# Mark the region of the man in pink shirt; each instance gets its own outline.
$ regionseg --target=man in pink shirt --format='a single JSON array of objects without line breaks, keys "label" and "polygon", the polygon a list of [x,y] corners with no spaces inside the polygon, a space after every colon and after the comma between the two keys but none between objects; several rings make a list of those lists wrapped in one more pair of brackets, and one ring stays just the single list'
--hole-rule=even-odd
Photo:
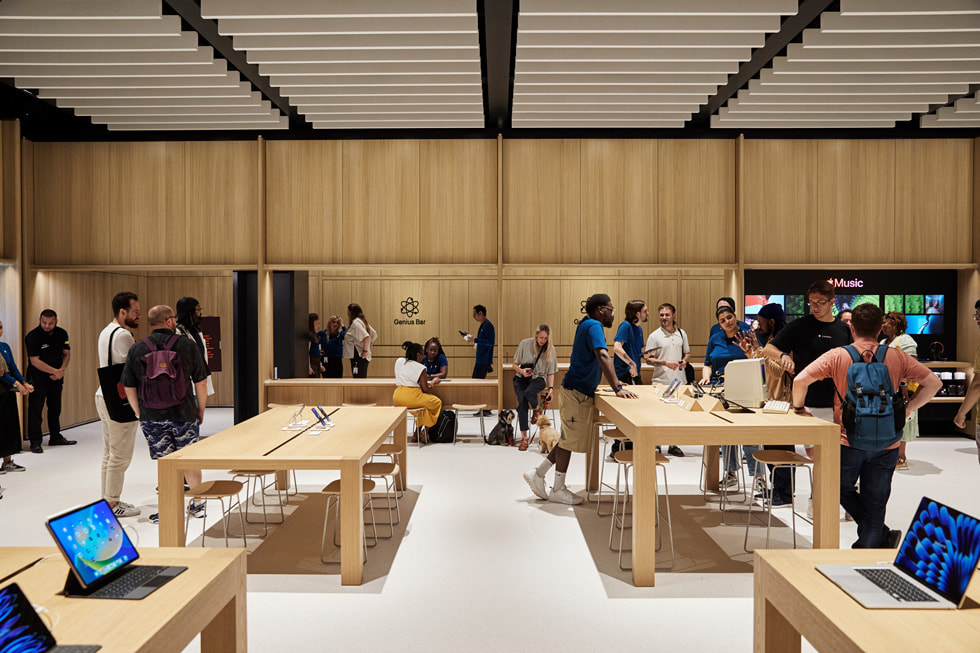
[{"label": "man in pink shirt", "polygon": [[[892,478],[897,460],[900,437],[888,448],[878,451],[867,451],[850,447],[842,422],[842,398],[847,392],[847,372],[853,360],[845,348],[841,347],[827,352],[808,365],[794,380],[793,395],[793,410],[798,414],[810,414],[803,404],[809,385],[823,379],[832,379],[836,390],[834,405],[834,421],[841,426],[841,446],[840,503],[858,524],[858,538],[851,548],[864,548],[897,547],[902,532],[888,529],[884,522],[887,503],[890,494]],[[929,369],[902,351],[893,348],[888,350],[884,360],[895,392],[899,391],[900,382],[908,379],[920,382],[920,388],[906,406],[906,420],[910,419],[914,411],[930,400],[943,384]],[[850,325],[854,340],[853,345],[865,362],[871,362],[878,347],[876,338],[882,326],[883,316],[881,309],[873,304],[862,304],[854,308]],[[854,487],[860,480],[860,492]]]}]

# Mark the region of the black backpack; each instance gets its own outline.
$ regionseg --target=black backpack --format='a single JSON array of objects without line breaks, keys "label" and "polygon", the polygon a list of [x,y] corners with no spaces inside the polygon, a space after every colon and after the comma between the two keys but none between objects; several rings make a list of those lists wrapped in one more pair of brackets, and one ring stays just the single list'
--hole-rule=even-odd
[{"label": "black backpack", "polygon": [[444,443],[453,441],[456,428],[456,415],[454,411],[448,410],[442,410],[435,425],[428,429],[428,441],[431,443]]}]

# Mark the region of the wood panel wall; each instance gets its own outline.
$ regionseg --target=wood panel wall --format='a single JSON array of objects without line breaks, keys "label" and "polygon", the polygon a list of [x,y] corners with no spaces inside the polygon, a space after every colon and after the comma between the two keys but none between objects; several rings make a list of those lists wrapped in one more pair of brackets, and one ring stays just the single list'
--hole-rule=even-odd
[{"label": "wood panel wall", "polygon": [[941,139],[933,140],[744,140],[743,249],[745,264],[967,264],[972,262],[971,239],[973,183],[973,144],[967,139]]}]

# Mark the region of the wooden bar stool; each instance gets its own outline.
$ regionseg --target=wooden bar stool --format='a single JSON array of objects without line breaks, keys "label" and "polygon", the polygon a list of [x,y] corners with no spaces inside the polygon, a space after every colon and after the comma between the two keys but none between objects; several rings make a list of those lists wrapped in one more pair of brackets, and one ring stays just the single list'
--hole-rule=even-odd
[{"label": "wooden bar stool", "polygon": [[452,409],[456,411],[457,417],[454,428],[453,443],[455,445],[457,438],[460,417],[463,412],[479,411],[480,418],[480,430],[484,445],[486,445],[487,441],[483,411],[487,409],[487,404],[452,404]]},{"label": "wooden bar stool", "polygon": [[[322,564],[339,564],[341,561],[329,561],[324,559],[327,524],[331,507],[336,506],[333,538],[335,546],[339,547],[340,543],[336,540],[339,529],[340,516],[341,480],[337,479],[329,484],[320,491],[327,496],[324,520],[324,525],[321,543],[320,559]],[[370,507],[374,542],[371,546],[377,545],[378,538],[373,506],[370,493],[375,489],[374,481],[364,478],[362,482],[362,493],[366,496],[364,508]],[[362,538],[364,550],[365,564],[367,560],[367,539],[365,531]]]},{"label": "wooden bar stool", "polygon": [[[363,465],[363,476],[367,479],[383,479],[385,487],[386,508],[388,512],[388,521],[381,524],[389,526],[389,535],[382,538],[387,539],[393,536],[393,526],[400,523],[400,510],[398,502],[398,494],[396,488],[396,480],[400,472],[399,464],[392,462],[369,462]],[[392,511],[395,513],[393,518]]]},{"label": "wooden bar stool", "polygon": [[[795,498],[795,469],[799,467],[805,467],[809,474],[811,488],[813,487],[812,460],[795,452],[782,450],[760,450],[753,453],[753,457],[759,462],[773,467],[773,472],[779,468],[787,468],[792,470],[791,477],[791,501]],[[767,519],[766,548],[769,548],[772,512],[772,487],[768,480],[767,467],[763,466],[761,475],[753,478],[761,478],[765,487],[765,495],[763,499],[766,505],[768,515]],[[748,517],[743,547],[746,552],[753,552],[747,546],[748,533],[751,520],[754,501],[749,503]],[[796,506],[791,504],[793,539],[793,548],[797,548],[796,537]],[[801,519],[808,521],[801,515]]]},{"label": "wooden bar stool", "polygon": [[[614,426],[612,422],[599,413],[593,421],[591,437],[596,437],[603,438],[603,431]],[[593,478],[592,466],[589,464],[586,491],[586,500],[590,501],[595,500],[598,502],[601,497],[601,485],[595,493],[589,489],[592,485]],[[602,458],[598,463],[601,484],[601,474],[603,469],[606,448],[604,447]],[[594,498],[589,495],[595,494]],[[597,515],[598,513],[598,505],[597,507]]]},{"label": "wooden bar stool", "polygon": [[[203,482],[189,489],[185,494],[193,500],[218,500],[222,507],[222,518],[224,525],[224,534],[226,546],[229,547],[228,530],[228,519],[231,509],[236,505],[238,506],[242,530],[243,545],[247,548],[247,540],[245,530],[245,521],[239,494],[244,487],[241,482],[232,480],[215,480]],[[201,546],[204,546],[207,519],[206,508],[202,526]],[[190,517],[188,512],[185,517],[185,546]],[[225,506],[225,499],[230,500],[226,510]],[[232,504],[232,498],[236,500]]]},{"label": "wooden bar stool", "polygon": [[[260,522],[249,520],[249,505],[261,505],[263,518],[262,522],[264,526],[263,537],[268,535],[268,524],[280,524],[284,522],[283,497],[283,491],[276,488],[275,470],[246,471],[242,470],[230,470],[233,480],[244,479],[246,493],[245,522],[251,524]],[[265,500],[267,496],[266,490],[272,486],[278,499],[278,506],[280,510],[280,521],[268,522],[267,508]],[[255,499],[256,490],[263,503],[257,504]],[[271,481],[265,483],[265,477],[272,477]]]},{"label": "wooden bar stool", "polygon": [[[605,516],[601,511],[601,498],[604,485],[608,490],[615,490],[614,486],[604,483],[604,472],[609,442],[620,442],[621,446],[630,441],[619,429],[613,428],[606,428],[598,434],[603,444],[603,449],[599,464],[599,481],[596,493],[596,514],[599,516]],[[622,452],[626,449],[620,449]]]},{"label": "wooden bar stool", "polygon": [[[617,463],[617,474],[610,530],[609,549],[619,553],[618,563],[621,570],[628,571],[633,568],[623,566],[622,560],[624,548],[624,534],[627,528],[633,528],[626,525],[627,508],[630,501],[629,478],[629,473],[633,466],[633,450],[620,450],[615,453],[614,457]],[[671,560],[668,569],[672,569],[675,564],[675,556],[669,500],[669,487],[666,474],[666,465],[671,461],[661,453],[656,452],[656,466],[658,474],[663,474],[666,514],[665,519],[669,533],[669,537],[671,549]],[[660,521],[661,512],[659,501],[659,489],[656,480],[654,484],[655,500],[657,507],[656,515],[657,551],[662,548]],[[617,514],[621,492],[619,482],[621,470],[623,472],[624,488],[621,515]],[[616,527],[620,530],[618,548],[613,547],[613,537]]]},{"label": "wooden bar stool", "polygon": [[425,408],[407,408],[407,415],[412,421],[411,429],[417,438],[418,449],[423,446],[423,439],[417,432],[419,423],[425,411]]}]

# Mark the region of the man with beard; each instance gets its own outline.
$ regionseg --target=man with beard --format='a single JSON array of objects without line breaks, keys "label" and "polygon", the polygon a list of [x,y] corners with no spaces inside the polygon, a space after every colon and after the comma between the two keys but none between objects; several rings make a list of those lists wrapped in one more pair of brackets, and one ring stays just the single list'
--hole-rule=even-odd
[{"label": "man with beard", "polygon": [[[565,487],[565,477],[572,452],[587,453],[591,441],[596,388],[604,375],[619,398],[637,398],[617,378],[612,359],[609,354],[603,329],[613,327],[614,308],[608,295],[599,293],[588,297],[585,306],[587,317],[578,324],[573,344],[569,368],[564,378],[560,392],[561,435],[558,444],[538,467],[525,472],[524,478],[538,498],[561,504],[578,505],[583,500]],[[545,475],[552,466],[557,467],[552,491],[548,494],[545,483]]]},{"label": "man with beard", "polygon": [[[95,394],[95,403],[102,426],[104,446],[101,469],[101,495],[108,503],[117,517],[131,517],[140,515],[139,508],[120,499],[124,483],[124,475],[131,462],[138,422],[117,422],[111,419],[100,385]],[[140,307],[137,295],[131,292],[119,292],[112,298],[112,307],[115,317],[101,332],[98,339],[99,366],[104,367],[114,364],[125,363],[127,355],[134,342],[134,337],[130,330],[139,327]]]}]

